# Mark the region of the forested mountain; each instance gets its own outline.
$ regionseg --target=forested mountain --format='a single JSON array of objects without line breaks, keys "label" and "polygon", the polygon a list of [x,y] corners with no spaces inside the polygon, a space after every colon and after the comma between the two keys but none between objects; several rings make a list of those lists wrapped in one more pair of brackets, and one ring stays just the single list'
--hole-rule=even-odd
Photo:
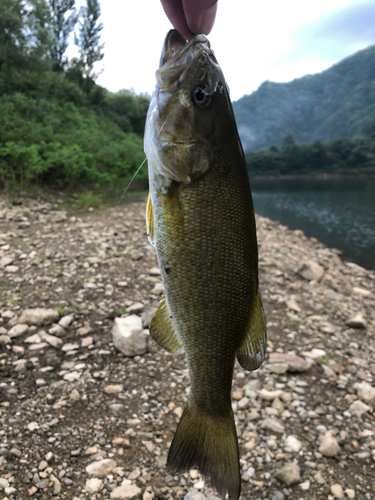
[{"label": "forested mountain", "polygon": [[281,146],[286,134],[291,133],[298,144],[311,143],[346,136],[350,137],[359,134],[367,135],[375,129],[375,46],[372,46],[345,59],[319,74],[307,75],[287,83],[276,83],[268,81],[261,84],[257,91],[238,100],[233,105],[244,149],[253,151],[272,146]]},{"label": "forested mountain", "polygon": [[[148,96],[138,95],[128,89],[113,94],[96,84],[97,65],[103,57],[104,46],[100,42],[102,26],[98,0],[86,0],[86,5],[77,10],[74,0],[0,0],[0,187],[23,186],[27,183],[39,183],[62,187],[109,183],[120,185],[126,183],[143,161],[143,131],[149,100]],[[71,61],[65,56],[69,41],[74,37],[80,55]],[[141,171],[137,180],[147,186],[147,168]]]}]

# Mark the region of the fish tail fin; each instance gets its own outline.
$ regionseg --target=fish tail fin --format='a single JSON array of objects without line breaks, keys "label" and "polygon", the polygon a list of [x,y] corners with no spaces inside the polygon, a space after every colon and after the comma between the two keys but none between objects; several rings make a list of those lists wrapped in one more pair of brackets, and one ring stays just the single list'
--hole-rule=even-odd
[{"label": "fish tail fin", "polygon": [[205,414],[189,402],[185,408],[177,429],[168,454],[167,467],[169,472],[174,475],[183,473],[190,469],[198,468],[205,478],[209,480],[223,498],[228,494],[230,499],[238,500],[241,488],[238,445],[233,413],[231,408],[226,417],[219,417]]}]

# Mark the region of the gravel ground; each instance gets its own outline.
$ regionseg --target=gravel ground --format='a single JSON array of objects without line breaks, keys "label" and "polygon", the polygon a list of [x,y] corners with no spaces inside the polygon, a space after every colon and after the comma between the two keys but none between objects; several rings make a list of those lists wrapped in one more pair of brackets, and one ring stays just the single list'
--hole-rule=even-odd
[{"label": "gravel ground", "polygon": [[[69,499],[116,500],[136,498],[157,499],[215,500],[216,494],[195,470],[175,478],[165,471],[166,455],[189,390],[188,369],[183,355],[169,356],[148,337],[146,328],[163,290],[154,249],[148,245],[144,221],[145,201],[105,210],[69,213],[59,209],[59,205],[29,199],[14,207],[3,196],[0,205],[0,499]],[[268,349],[266,361],[260,370],[249,374],[236,365],[233,386],[233,405],[239,438],[244,499],[295,500],[348,498],[375,499],[375,312],[375,273],[341,259],[340,253],[266,218],[257,217],[260,260],[260,282],[268,323]],[[147,353],[128,357],[114,347],[112,332],[115,318],[136,315],[142,317]]]}]

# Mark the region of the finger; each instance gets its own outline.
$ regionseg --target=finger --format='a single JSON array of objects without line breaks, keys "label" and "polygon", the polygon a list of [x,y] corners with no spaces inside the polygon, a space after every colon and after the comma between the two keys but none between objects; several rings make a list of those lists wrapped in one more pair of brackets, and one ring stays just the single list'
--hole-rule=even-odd
[{"label": "finger", "polygon": [[185,39],[189,39],[193,34],[188,25],[186,19],[182,2],[182,0],[161,0],[162,5],[165,12],[175,29],[177,29]]},{"label": "finger", "polygon": [[190,31],[195,34],[199,34],[202,33],[208,35],[212,29],[215,19],[217,8],[217,0],[182,0],[183,9],[187,25]]}]

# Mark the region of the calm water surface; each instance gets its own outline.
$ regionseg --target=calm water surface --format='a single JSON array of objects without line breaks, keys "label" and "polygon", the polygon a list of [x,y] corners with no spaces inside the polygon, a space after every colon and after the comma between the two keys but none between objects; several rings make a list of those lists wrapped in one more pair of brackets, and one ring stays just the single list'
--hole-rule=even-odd
[{"label": "calm water surface", "polygon": [[307,236],[316,238],[328,246],[340,249],[347,260],[354,262],[368,269],[375,269],[375,178],[363,179],[309,180],[251,181],[255,212],[260,215],[278,221],[292,229],[301,229]]}]

